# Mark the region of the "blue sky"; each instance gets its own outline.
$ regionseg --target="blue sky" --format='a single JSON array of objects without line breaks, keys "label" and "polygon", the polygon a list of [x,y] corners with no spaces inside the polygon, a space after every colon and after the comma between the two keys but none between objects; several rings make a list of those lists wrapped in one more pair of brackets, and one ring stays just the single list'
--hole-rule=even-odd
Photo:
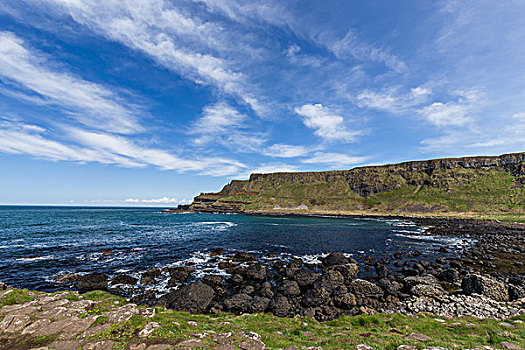
[{"label": "blue sky", "polygon": [[19,0],[0,3],[0,204],[143,205],[167,206],[186,202],[201,191],[217,191],[232,178],[246,178],[252,172],[326,170],[448,156],[491,155],[525,150],[525,2],[518,0],[412,1],[218,0]]}]

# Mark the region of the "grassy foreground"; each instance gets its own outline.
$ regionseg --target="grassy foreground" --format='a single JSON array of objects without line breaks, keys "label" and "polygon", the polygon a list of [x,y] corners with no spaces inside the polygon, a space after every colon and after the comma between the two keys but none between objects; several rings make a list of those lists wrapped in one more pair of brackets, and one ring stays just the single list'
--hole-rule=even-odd
[{"label": "grassy foreground", "polygon": [[[45,296],[53,295],[70,303],[83,300],[90,300],[94,302],[75,317],[80,321],[86,318],[96,319],[84,333],[75,334],[65,329],[62,333],[42,335],[30,335],[18,333],[0,333],[0,348],[20,349],[46,347],[51,349],[63,339],[82,340],[76,348],[87,348],[96,341],[103,341],[114,349],[145,349],[153,344],[157,348],[188,348],[255,349],[246,336],[246,332],[254,332],[260,335],[260,340],[269,348],[285,348],[292,346],[297,349],[319,347],[323,349],[356,349],[359,344],[366,344],[375,349],[396,349],[401,345],[411,345],[418,349],[437,347],[466,349],[487,346],[498,349],[509,347],[505,342],[511,343],[518,349],[525,346],[525,316],[519,316],[502,322],[488,319],[482,320],[466,317],[450,319],[426,314],[407,316],[399,314],[380,314],[345,317],[329,322],[321,323],[309,318],[279,318],[269,314],[236,315],[225,313],[214,315],[190,314],[156,307],[154,316],[139,312],[125,321],[113,323],[109,322],[111,315],[127,304],[126,299],[104,292],[96,291],[80,295],[75,292],[63,292],[51,294],[17,289],[0,296],[0,320],[17,310],[5,312],[6,305],[23,304],[40,300]],[[147,336],[139,336],[140,331],[154,323],[156,328]],[[36,320],[36,312],[28,316]],[[138,307],[139,311],[148,308]]]}]

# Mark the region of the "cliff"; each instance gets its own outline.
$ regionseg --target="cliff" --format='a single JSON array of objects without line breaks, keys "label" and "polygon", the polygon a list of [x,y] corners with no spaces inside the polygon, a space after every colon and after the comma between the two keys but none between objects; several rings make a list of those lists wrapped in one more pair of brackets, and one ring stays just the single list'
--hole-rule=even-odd
[{"label": "cliff", "polygon": [[525,213],[525,152],[496,156],[466,157],[415,161],[387,165],[358,167],[353,169],[336,171],[253,174],[246,181],[234,180],[225,186],[220,192],[213,194],[202,194],[196,197],[189,209],[201,212],[236,212],[245,210],[268,211],[297,209],[323,211],[431,212],[514,213],[520,215]]}]

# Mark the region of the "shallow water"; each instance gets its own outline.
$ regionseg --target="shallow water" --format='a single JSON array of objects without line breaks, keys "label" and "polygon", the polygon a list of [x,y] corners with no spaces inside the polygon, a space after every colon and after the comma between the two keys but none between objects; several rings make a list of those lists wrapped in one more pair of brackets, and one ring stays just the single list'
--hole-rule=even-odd
[{"label": "shallow water", "polygon": [[[137,276],[143,271],[155,267],[179,266],[191,262],[196,268],[196,277],[205,273],[225,273],[216,266],[221,258],[212,258],[209,253],[211,249],[220,247],[230,251],[250,251],[264,260],[267,254],[272,253],[285,260],[295,257],[301,257],[307,262],[314,262],[327,251],[340,251],[356,257],[371,256],[378,258],[389,256],[398,251],[423,251],[420,258],[433,259],[444,254],[436,252],[442,245],[451,249],[450,255],[457,255],[468,242],[458,238],[425,235],[425,229],[412,223],[398,220],[314,218],[294,217],[274,217],[219,214],[172,214],[160,213],[158,209],[116,208],[34,207],[6,207],[0,207],[0,280],[15,286],[44,290],[54,290],[65,287],[53,281],[57,276],[68,273],[104,272],[110,274],[127,273]],[[105,249],[112,249],[112,254],[102,254]]]}]

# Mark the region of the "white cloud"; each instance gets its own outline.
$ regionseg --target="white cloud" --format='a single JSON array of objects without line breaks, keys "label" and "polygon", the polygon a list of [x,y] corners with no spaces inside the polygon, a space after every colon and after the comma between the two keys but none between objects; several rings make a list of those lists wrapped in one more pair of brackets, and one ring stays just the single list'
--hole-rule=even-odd
[{"label": "white cloud", "polygon": [[308,159],[303,160],[302,162],[308,164],[331,164],[329,165],[344,167],[356,164],[362,163],[368,159],[368,157],[364,157],[350,156],[344,154],[327,152],[317,152],[314,156]]},{"label": "white cloud", "polygon": [[346,128],[343,117],[331,111],[321,104],[306,104],[302,106],[295,108],[295,112],[303,117],[303,123],[308,127],[315,130],[314,134],[328,141],[333,141],[352,142],[357,133],[348,131]]},{"label": "white cloud", "polygon": [[125,200],[124,201],[124,202],[128,203],[132,203],[159,204],[170,204],[188,202],[185,200],[180,200],[176,198],[171,198],[164,196],[164,197],[149,199],[143,199],[129,198]]},{"label": "white cloud", "polygon": [[421,104],[427,102],[432,92],[430,88],[422,86],[410,89],[410,93],[399,93],[401,87],[397,87],[384,89],[378,92],[367,90],[360,92],[357,96],[354,101],[359,107],[364,108],[364,107],[387,111],[391,113],[403,113],[408,111],[412,108]]},{"label": "white cloud", "polygon": [[445,103],[441,102],[435,102],[419,110],[419,112],[426,120],[435,125],[440,127],[449,126],[462,126],[474,120],[473,115],[474,110],[479,104],[479,92],[475,90],[463,92],[455,92],[454,94],[458,96],[457,101],[450,101]]},{"label": "white cloud", "polygon": [[[196,17],[187,17],[170,2],[163,0],[142,0],[139,7],[134,0],[82,1],[60,0],[43,1],[37,0],[45,5],[55,4],[55,10],[68,13],[77,22],[110,39],[142,52],[152,58],[159,64],[199,84],[211,85],[223,92],[234,96],[251,106],[255,112],[261,113],[263,109],[256,97],[250,91],[250,87],[246,77],[243,73],[236,71],[236,62],[214,52],[225,52],[239,46],[239,37],[235,40],[229,37],[230,32],[225,30],[221,24],[209,21],[205,22]],[[244,46],[244,50],[248,51],[252,48]]]},{"label": "white cloud", "polygon": [[10,121],[6,119],[0,119],[0,152],[15,154],[28,154],[38,158],[56,161],[95,162],[106,164],[112,164],[123,167],[135,167],[140,168],[150,166],[154,166],[164,170],[171,170],[179,172],[193,171],[203,175],[218,176],[225,176],[238,173],[246,165],[234,160],[217,157],[186,159],[177,156],[163,150],[140,145],[126,137],[71,128],[66,128],[64,138],[75,141],[76,144],[68,144],[48,138],[42,128],[32,125],[27,125]]},{"label": "white cloud", "polygon": [[349,56],[362,61],[371,61],[383,64],[393,70],[399,73],[407,72],[406,64],[398,57],[390,53],[388,49],[377,47],[365,42],[360,39],[356,29],[352,29],[347,32],[344,38],[328,43],[327,46],[337,57],[343,59]]},{"label": "white cloud", "polygon": [[40,98],[26,95],[19,90],[12,93],[18,96],[26,96],[25,100],[35,103],[47,104],[56,106],[85,125],[98,129],[102,128],[107,131],[122,133],[132,133],[142,130],[133,111],[123,103],[122,99],[106,87],[82,79],[69,73],[50,68],[54,63],[47,62],[41,53],[27,47],[22,39],[9,32],[0,32],[0,79],[12,85],[38,94]]},{"label": "white cloud", "polygon": [[203,111],[203,115],[193,123],[189,133],[199,135],[194,141],[197,144],[204,144],[213,141],[218,137],[230,133],[235,129],[242,127],[247,119],[247,116],[238,112],[237,110],[225,103],[221,102],[205,107]]},{"label": "white cloud", "polygon": [[304,146],[297,145],[277,144],[273,144],[265,149],[261,154],[272,157],[291,158],[303,156],[311,152]]}]

